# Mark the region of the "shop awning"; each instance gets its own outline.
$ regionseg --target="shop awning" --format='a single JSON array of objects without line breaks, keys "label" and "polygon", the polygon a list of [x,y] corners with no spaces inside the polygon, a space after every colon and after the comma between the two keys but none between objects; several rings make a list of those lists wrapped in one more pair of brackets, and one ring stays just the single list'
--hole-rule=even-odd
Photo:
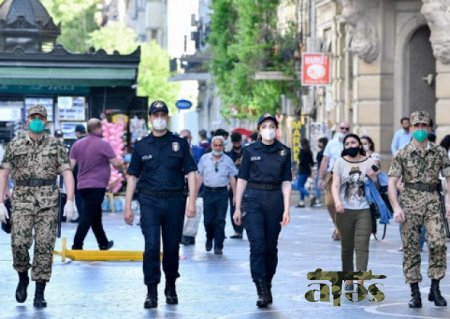
[{"label": "shop awning", "polygon": [[82,87],[105,87],[130,86],[135,84],[137,68],[111,68],[91,67],[87,68],[59,67],[0,67],[0,85],[41,85],[45,86],[58,85],[66,85]]}]

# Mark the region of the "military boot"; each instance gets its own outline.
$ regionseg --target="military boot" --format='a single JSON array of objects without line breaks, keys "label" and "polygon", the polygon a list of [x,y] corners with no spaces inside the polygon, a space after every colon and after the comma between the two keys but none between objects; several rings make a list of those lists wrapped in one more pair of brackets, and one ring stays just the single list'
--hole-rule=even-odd
[{"label": "military boot", "polygon": [[258,298],[256,304],[258,308],[265,308],[267,307],[269,303],[268,296],[267,283],[265,279],[258,279],[254,281],[257,289]]},{"label": "military boot", "polygon": [[45,299],[44,298],[44,291],[46,286],[46,282],[36,282],[36,288],[34,300],[34,307],[39,308],[43,308],[47,306],[47,303]]},{"label": "military boot", "polygon": [[421,296],[419,288],[418,283],[413,283],[409,286],[411,286],[411,295],[412,297],[408,304],[409,308],[420,308],[422,307]]},{"label": "military boot", "polygon": [[178,299],[176,291],[175,280],[167,280],[164,292],[166,297],[166,303],[169,304],[178,304]]},{"label": "military boot", "polygon": [[27,297],[27,288],[29,284],[29,279],[28,272],[18,272],[19,278],[19,282],[16,291],[16,300],[17,302],[22,303],[26,301]]},{"label": "military boot", "polygon": [[447,302],[446,301],[442,296],[439,288],[439,284],[440,280],[432,279],[430,290],[428,297],[429,302],[430,301],[434,301],[435,306],[441,307],[445,307],[447,306]]},{"label": "military boot", "polygon": [[157,288],[157,284],[151,284],[147,286],[148,288],[148,293],[144,303],[144,308],[148,309],[152,308],[156,308],[158,304]]}]

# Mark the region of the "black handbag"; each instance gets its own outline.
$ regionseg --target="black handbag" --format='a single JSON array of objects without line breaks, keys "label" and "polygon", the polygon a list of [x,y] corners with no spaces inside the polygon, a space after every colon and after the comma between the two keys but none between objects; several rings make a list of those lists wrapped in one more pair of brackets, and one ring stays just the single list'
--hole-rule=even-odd
[{"label": "black handbag", "polygon": [[11,202],[9,198],[4,202],[4,204],[8,212],[9,218],[6,223],[1,222],[1,227],[3,231],[9,234],[10,232],[11,234],[11,223],[12,211]]}]

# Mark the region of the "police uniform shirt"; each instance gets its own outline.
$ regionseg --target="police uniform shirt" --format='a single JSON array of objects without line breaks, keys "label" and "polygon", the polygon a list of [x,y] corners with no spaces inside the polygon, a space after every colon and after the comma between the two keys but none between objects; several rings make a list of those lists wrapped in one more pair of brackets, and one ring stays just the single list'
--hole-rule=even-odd
[{"label": "police uniform shirt", "polygon": [[243,155],[238,177],[252,183],[273,184],[280,184],[284,181],[292,181],[291,164],[291,149],[276,140],[272,145],[264,145],[260,140],[254,143],[245,147],[243,150]]},{"label": "police uniform shirt", "polygon": [[203,182],[205,186],[210,187],[223,187],[228,185],[230,176],[236,176],[238,172],[233,162],[230,157],[223,153],[218,161],[215,161],[212,153],[208,153],[203,155],[200,159],[198,166],[198,172],[203,175]]},{"label": "police uniform shirt", "polygon": [[182,191],[185,184],[185,175],[198,169],[190,151],[190,147],[186,139],[181,138],[168,131],[164,136],[156,137],[152,134],[149,135],[135,144],[130,164],[128,168],[128,174],[139,178],[138,185],[138,189],[144,189],[150,191]]}]

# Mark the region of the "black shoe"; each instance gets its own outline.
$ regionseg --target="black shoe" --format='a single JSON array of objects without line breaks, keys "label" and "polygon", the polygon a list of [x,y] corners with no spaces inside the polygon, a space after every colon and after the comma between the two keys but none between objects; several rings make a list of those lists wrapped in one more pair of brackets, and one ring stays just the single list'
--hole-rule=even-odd
[{"label": "black shoe", "polygon": [[230,238],[235,239],[242,239],[243,237],[243,235],[238,233],[233,234],[235,235],[230,236]]},{"label": "black shoe", "polygon": [[112,241],[108,241],[107,245],[100,245],[99,248],[101,250],[108,250],[112,248],[114,244],[115,243],[111,240]]},{"label": "black shoe", "polygon": [[221,255],[223,254],[222,249],[222,248],[215,247],[214,250],[214,254],[217,255]]},{"label": "black shoe", "polygon": [[44,292],[46,284],[46,282],[36,282],[36,288],[34,300],[34,307],[38,308],[42,308],[47,307],[47,303],[45,299],[44,298]]},{"label": "black shoe", "polygon": [[16,301],[20,303],[22,303],[26,301],[27,297],[27,288],[29,284],[29,281],[28,272],[18,272],[19,276],[19,282],[16,291]]},{"label": "black shoe", "polygon": [[420,292],[419,288],[418,283],[414,283],[412,284],[411,285],[411,297],[412,297],[408,304],[409,308],[422,308],[422,305]]},{"label": "black shoe", "polygon": [[78,223],[79,222],[79,218],[75,219],[69,221],[72,223]]},{"label": "black shoe", "polygon": [[441,307],[445,307],[448,305],[447,304],[446,300],[442,297],[439,287],[439,280],[432,279],[432,282],[430,290],[428,297],[428,300],[434,302],[435,306]]},{"label": "black shoe", "polygon": [[183,245],[194,245],[195,243],[195,237],[187,236],[182,236],[181,242],[179,242]]},{"label": "black shoe", "polygon": [[174,304],[178,304],[178,299],[176,291],[175,282],[166,282],[165,290],[164,291],[166,298],[166,303],[174,305]]},{"label": "black shoe", "polygon": [[268,306],[269,302],[268,297],[267,282],[263,279],[259,279],[254,281],[257,289],[258,298],[256,304],[258,308],[265,308]]},{"label": "black shoe", "polygon": [[147,296],[144,303],[144,307],[145,309],[156,308],[158,304],[157,289],[157,285],[148,285],[148,291]]},{"label": "black shoe", "polygon": [[207,240],[205,244],[205,248],[207,252],[211,251],[212,249],[212,240]]}]

